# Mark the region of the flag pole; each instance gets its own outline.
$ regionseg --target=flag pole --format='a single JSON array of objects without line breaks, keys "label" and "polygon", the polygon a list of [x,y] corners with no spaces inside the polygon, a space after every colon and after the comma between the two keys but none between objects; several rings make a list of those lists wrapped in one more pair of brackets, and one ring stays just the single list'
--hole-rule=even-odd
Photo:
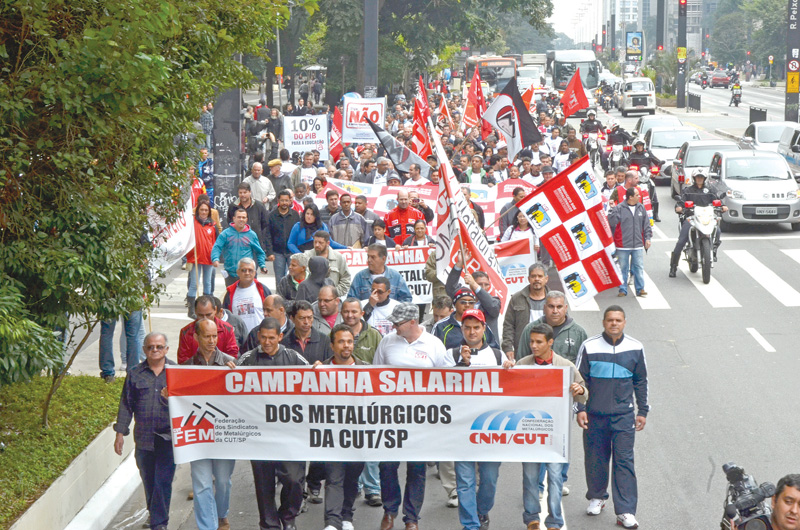
[{"label": "flag pole", "polygon": [[[448,210],[448,214],[451,219],[451,223],[455,224],[458,235],[460,251],[463,263],[463,267],[462,271],[466,274],[467,263],[463,237],[462,236],[460,222],[454,215],[454,210],[451,204]],[[446,152],[444,155],[440,153],[435,142],[431,141],[431,148],[436,151],[437,159],[447,161]],[[433,133],[433,124],[432,117],[428,116],[427,132],[430,137]],[[440,186],[446,185],[443,180],[440,180]],[[448,198],[450,200],[449,195]]]}]

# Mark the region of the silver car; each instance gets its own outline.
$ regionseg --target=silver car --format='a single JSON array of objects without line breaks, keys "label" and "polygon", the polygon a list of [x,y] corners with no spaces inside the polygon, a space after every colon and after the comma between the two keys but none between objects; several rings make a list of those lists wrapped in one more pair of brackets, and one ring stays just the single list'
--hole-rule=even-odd
[{"label": "silver car", "polygon": [[722,222],[723,229],[731,224],[772,224],[786,222],[791,223],[792,230],[800,232],[800,189],[786,161],[777,154],[766,151],[743,150],[717,153],[713,156],[709,170],[710,183],[723,195],[723,204],[728,207],[728,211],[723,213]]},{"label": "silver car", "polygon": [[777,152],[779,141],[784,130],[789,126],[795,126],[796,123],[785,121],[760,121],[751,123],[746,129],[742,137],[739,138],[738,143],[742,149],[752,149],[767,150]]},{"label": "silver car", "polygon": [[671,180],[671,193],[673,197],[679,197],[687,181],[691,179],[692,172],[699,168],[707,169],[711,162],[713,155],[718,152],[731,151],[737,151],[741,148],[733,141],[723,140],[695,140],[686,142],[682,145],[672,163]]}]

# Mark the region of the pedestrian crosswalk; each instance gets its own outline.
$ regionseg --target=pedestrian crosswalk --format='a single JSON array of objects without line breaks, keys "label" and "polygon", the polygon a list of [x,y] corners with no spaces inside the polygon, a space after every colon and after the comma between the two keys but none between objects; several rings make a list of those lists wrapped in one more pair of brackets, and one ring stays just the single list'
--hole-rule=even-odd
[{"label": "pedestrian crosswalk", "polygon": [[[784,307],[800,307],[800,292],[791,285],[795,282],[795,277],[783,277],[773,268],[780,268],[784,276],[787,269],[793,269],[800,278],[800,249],[782,249],[780,255],[755,255],[747,250],[725,250],[720,252],[720,259],[735,266],[735,275],[730,275],[730,268],[726,263],[726,276],[721,275],[719,264],[715,264],[709,284],[703,284],[701,272],[691,273],[685,260],[680,260],[678,279],[668,278],[666,274],[650,276],[645,271],[645,289],[648,293],[646,297],[635,297],[638,306],[644,310],[665,310],[685,307],[688,301],[684,290],[677,291],[672,287],[685,285],[686,278],[711,308],[741,308],[752,298],[741,293],[744,285],[761,288],[767,297],[771,296]],[[600,311],[601,306],[607,305],[611,300],[605,292],[599,296],[605,300],[605,304],[592,300],[570,309],[575,312],[585,312]],[[629,297],[633,296],[635,291],[632,284],[629,288]],[[788,257],[792,261],[780,260],[781,255]],[[764,299],[757,299],[754,304],[762,304]],[[666,258],[671,252],[664,252]]]}]

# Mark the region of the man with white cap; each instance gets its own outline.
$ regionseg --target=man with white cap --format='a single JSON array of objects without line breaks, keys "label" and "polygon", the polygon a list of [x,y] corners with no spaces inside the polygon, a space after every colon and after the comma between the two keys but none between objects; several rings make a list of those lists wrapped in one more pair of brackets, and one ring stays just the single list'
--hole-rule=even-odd
[{"label": "man with white cap", "polygon": [[[406,302],[397,306],[388,318],[392,323],[395,330],[384,337],[378,346],[373,359],[373,366],[391,366],[417,368],[450,367],[456,366],[452,355],[448,355],[442,342],[419,326],[419,309],[414,303]],[[418,530],[418,522],[424,499],[426,462],[407,462],[407,476],[405,492],[401,494],[398,476],[399,462],[380,462],[380,472],[381,494],[384,504],[384,515],[379,529],[384,530],[392,529],[402,501],[405,527],[406,530]]]}]

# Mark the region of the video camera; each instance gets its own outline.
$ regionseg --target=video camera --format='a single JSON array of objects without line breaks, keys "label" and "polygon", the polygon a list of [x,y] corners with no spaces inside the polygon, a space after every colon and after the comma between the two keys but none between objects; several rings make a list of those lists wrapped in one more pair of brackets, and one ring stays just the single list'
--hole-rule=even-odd
[{"label": "video camera", "polygon": [[722,465],[728,482],[724,513],[721,524],[721,530],[772,530],[770,521],[771,507],[768,499],[775,495],[776,489],[774,484],[767,482],[758,485],[753,477],[745,473],[744,469],[731,462]]}]

